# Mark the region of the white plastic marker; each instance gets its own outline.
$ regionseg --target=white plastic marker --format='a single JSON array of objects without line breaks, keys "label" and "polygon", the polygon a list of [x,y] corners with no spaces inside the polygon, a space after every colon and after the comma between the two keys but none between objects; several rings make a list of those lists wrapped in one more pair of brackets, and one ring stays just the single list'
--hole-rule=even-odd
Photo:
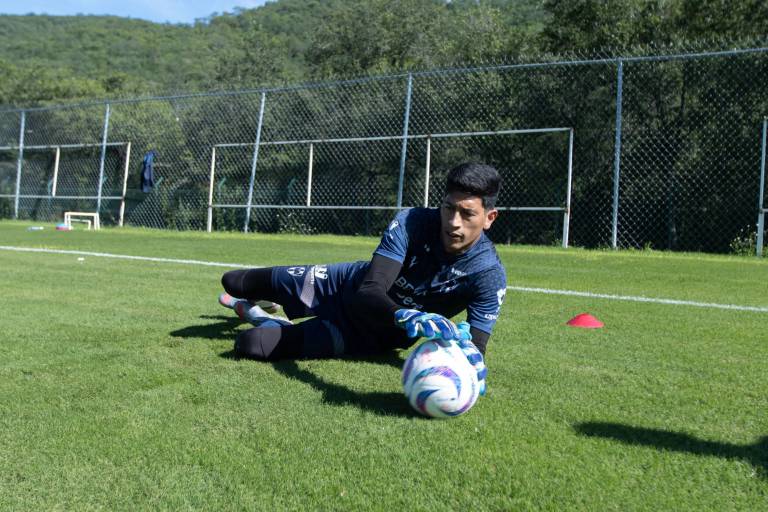
[{"label": "white plastic marker", "polygon": [[[512,286],[507,286],[507,290],[530,293],[536,293],[613,300],[674,305],[707,308],[768,313],[768,307],[712,303],[650,297],[617,295],[566,290]],[[6,246],[0,246],[0,250],[24,252],[77,255],[132,260],[194,265],[230,268],[263,268],[262,266],[233,263],[211,262],[207,261],[165,258],[126,255],[84,251]]]}]

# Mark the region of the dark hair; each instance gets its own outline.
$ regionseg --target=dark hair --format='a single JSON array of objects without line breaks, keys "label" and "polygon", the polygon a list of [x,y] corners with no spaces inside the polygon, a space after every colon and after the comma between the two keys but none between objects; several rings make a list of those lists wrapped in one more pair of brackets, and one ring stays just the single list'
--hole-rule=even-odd
[{"label": "dark hair", "polygon": [[450,170],[447,176],[446,187],[446,193],[461,192],[482,198],[483,207],[487,210],[494,209],[501,185],[501,178],[497,170],[493,167],[489,165],[478,163],[463,163]]}]

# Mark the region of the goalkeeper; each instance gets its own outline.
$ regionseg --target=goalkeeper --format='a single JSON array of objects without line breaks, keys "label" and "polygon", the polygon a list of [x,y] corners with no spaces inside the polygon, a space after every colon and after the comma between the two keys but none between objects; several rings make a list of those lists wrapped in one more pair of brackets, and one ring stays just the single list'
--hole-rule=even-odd
[{"label": "goalkeeper", "polygon": [[[502,183],[497,169],[484,164],[466,163],[455,167],[448,173],[444,198],[439,208],[410,208],[399,212],[386,230],[370,261],[321,265],[286,266],[229,271],[221,278],[225,292],[219,298],[220,304],[234,309],[241,318],[256,326],[237,335],[234,348],[238,355],[264,360],[291,358],[322,358],[379,353],[412,345],[420,336],[442,340],[459,340],[468,355],[473,353],[472,341],[483,355],[506,292],[505,272],[492,243],[485,234],[499,214],[494,206]],[[297,324],[271,314],[280,304],[289,319],[312,317]],[[466,309],[467,321],[458,327],[449,319]],[[475,365],[480,356],[474,353]]]}]

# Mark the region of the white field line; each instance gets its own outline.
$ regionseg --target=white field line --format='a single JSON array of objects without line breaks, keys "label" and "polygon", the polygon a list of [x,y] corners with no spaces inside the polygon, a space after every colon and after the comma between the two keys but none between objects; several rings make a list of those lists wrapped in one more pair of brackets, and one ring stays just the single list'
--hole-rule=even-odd
[{"label": "white field line", "polygon": [[507,289],[515,291],[556,295],[574,296],[591,298],[662,304],[689,306],[707,308],[759,312],[764,312],[768,313],[768,307],[747,306],[728,304],[709,303],[692,301],[636,296],[628,296],[564,290],[559,290],[540,288],[535,288],[512,286],[507,286]]},{"label": "white field line", "polygon": [[232,263],[224,263],[195,260],[164,258],[126,255],[118,254],[95,252],[72,250],[64,250],[40,248],[31,248],[7,246],[0,246],[0,250],[24,252],[60,254],[83,256],[88,256],[108,258],[157,262],[219,267],[234,268],[261,268],[255,265],[251,265]]},{"label": "white field line", "polygon": [[[731,310],[768,313],[768,307],[749,306],[701,302],[638,296],[629,296],[565,290],[512,286],[507,286],[508,290],[520,292],[568,296],[647,303],[651,303]],[[260,268],[259,266],[233,263],[226,263],[195,260],[137,256],[85,251],[19,247],[9,246],[0,246],[0,250],[22,252],[61,254],[144,261],[230,268]]]}]

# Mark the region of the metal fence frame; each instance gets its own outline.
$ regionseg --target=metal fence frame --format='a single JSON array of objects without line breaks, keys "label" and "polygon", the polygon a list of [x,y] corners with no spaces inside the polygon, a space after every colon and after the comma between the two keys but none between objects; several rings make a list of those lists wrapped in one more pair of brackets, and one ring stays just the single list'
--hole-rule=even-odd
[{"label": "metal fence frame", "polygon": [[[0,198],[14,198],[14,219],[18,218],[19,203],[20,199],[37,199],[68,200],[89,199],[98,201],[97,212],[100,211],[101,200],[120,200],[119,226],[123,227],[124,223],[125,202],[127,193],[127,183],[130,164],[131,142],[109,142],[105,140],[100,143],[67,144],[49,145],[32,145],[24,146],[22,142],[19,146],[0,146],[0,151],[18,151],[16,185],[14,194],[0,194]],[[93,196],[65,196],[57,194],[58,175],[61,149],[79,149],[89,147],[101,147],[101,153],[99,167],[99,179],[97,185],[97,195]],[[49,195],[33,194],[20,194],[23,154],[24,150],[45,150],[50,149],[55,152],[51,192]],[[104,196],[101,191],[104,179],[104,164],[107,147],[126,147],[126,152],[123,165],[122,182],[122,194],[118,196]]]},{"label": "metal fence frame", "polygon": [[[120,225],[123,224],[126,173],[122,196],[103,197],[101,188],[104,180],[104,163],[106,148],[114,143],[109,143],[110,105],[157,101],[173,101],[193,98],[220,97],[261,94],[261,102],[252,158],[248,200],[246,205],[213,205],[212,190],[209,191],[207,228],[211,230],[211,212],[214,207],[246,207],[246,219],[244,230],[248,230],[251,210],[258,207],[281,208],[302,208],[298,206],[276,205],[253,205],[253,193],[259,146],[267,144],[292,143],[309,143],[311,153],[313,140],[261,142],[266,94],[273,92],[285,92],[316,89],[337,85],[362,84],[384,80],[407,79],[403,115],[402,134],[383,137],[392,140],[402,140],[398,186],[397,206],[360,206],[346,208],[395,209],[402,207],[404,173],[408,141],[418,138],[436,138],[436,134],[410,135],[409,128],[414,81],[419,78],[440,75],[520,69],[531,69],[562,66],[616,65],[616,79],[612,205],[610,247],[618,249],[619,217],[619,207],[621,203],[621,184],[624,84],[624,68],[627,63],[673,61],[681,61],[768,53],[768,46],[724,51],[685,53],[651,56],[624,57],[513,64],[508,65],[414,72],[335,82],[305,84],[286,87],[256,89],[239,91],[184,94],[146,98],[123,99],[67,105],[67,108],[104,105],[104,119],[102,133],[98,191],[96,196],[97,210],[101,208],[102,199],[121,199]],[[14,200],[14,218],[18,218],[20,198],[24,197],[20,192],[25,146],[25,125],[27,113],[59,109],[63,106],[52,106],[21,109],[1,110],[0,114],[16,113],[20,114],[18,145],[6,147],[18,151]],[[762,252],[766,208],[764,200],[765,180],[765,120],[763,130],[760,196],[758,210],[758,255]],[[571,173],[569,171],[568,199],[565,208],[565,216],[563,244],[567,244],[567,233],[570,210]],[[215,172],[215,148],[225,145],[216,145],[212,148],[211,183]],[[311,183],[304,208],[323,208],[311,205]],[[572,156],[572,132],[568,159]],[[316,142],[325,142],[333,139],[317,139]],[[372,136],[366,140],[377,140]],[[573,165],[569,159],[569,168]],[[311,164],[309,177],[311,181]]]},{"label": "metal fence frame", "polygon": [[[397,195],[397,205],[368,205],[362,206],[340,205],[311,205],[314,144],[350,142],[368,142],[388,140],[403,140],[402,148],[407,148],[407,142],[411,140],[425,140],[427,144],[425,171],[425,181],[423,207],[429,204],[429,186],[431,147],[431,140],[463,137],[554,133],[568,132],[568,142],[566,200],[565,206],[497,206],[500,211],[563,211],[562,247],[567,248],[569,244],[569,233],[573,172],[573,154],[574,132],[573,128],[563,127],[527,129],[513,129],[489,131],[444,133],[392,136],[318,139],[312,139],[260,142],[261,117],[256,143],[223,143],[214,145],[211,150],[211,158],[208,193],[207,218],[207,232],[212,232],[214,208],[229,209],[245,208],[247,212],[254,208],[283,209],[384,210],[398,210],[402,208],[406,149],[402,152]],[[285,145],[309,145],[306,200],[304,205],[266,204],[252,204],[255,173],[260,146],[283,146]],[[246,204],[218,204],[213,202],[217,148],[230,147],[250,147],[254,147],[252,169],[248,193],[248,200]],[[242,231],[247,232],[250,218],[248,214]]]},{"label": "metal fence frame", "polygon": [[768,118],[764,118],[762,123],[761,154],[760,179],[758,206],[757,230],[756,251],[756,256],[761,258],[763,251],[765,224],[765,215],[768,210],[765,206],[764,202],[765,198],[766,159],[766,138],[768,130]]}]

